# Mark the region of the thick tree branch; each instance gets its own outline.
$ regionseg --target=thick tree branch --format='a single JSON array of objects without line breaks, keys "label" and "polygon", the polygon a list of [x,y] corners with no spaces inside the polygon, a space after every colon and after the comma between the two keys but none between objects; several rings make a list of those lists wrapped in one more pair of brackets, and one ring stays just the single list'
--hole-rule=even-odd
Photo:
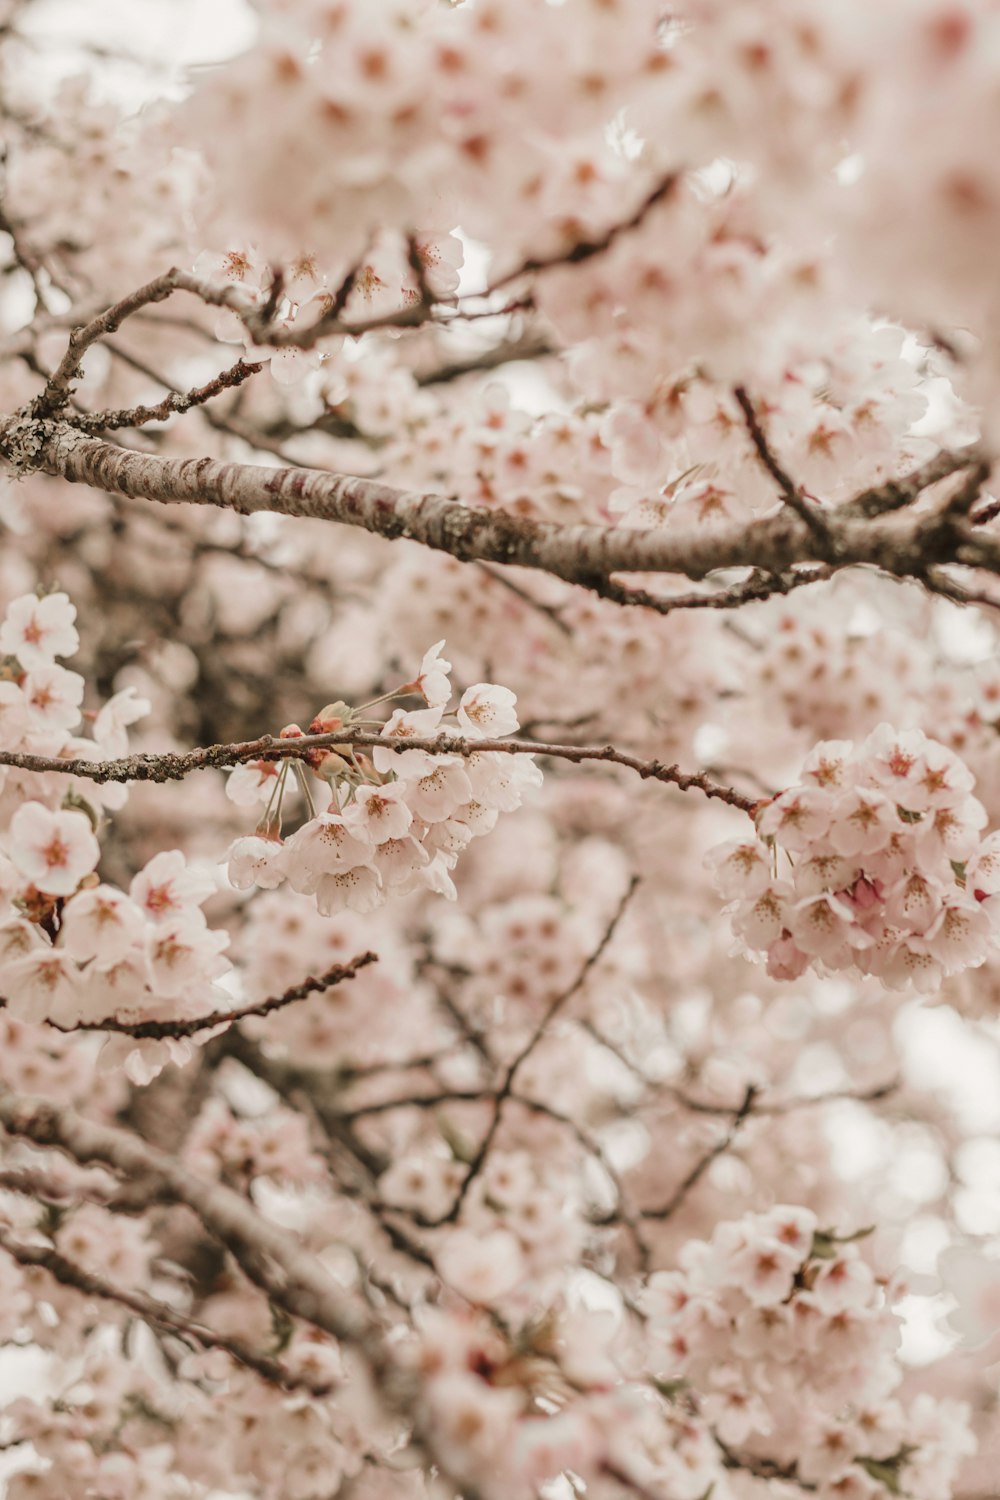
[{"label": "thick tree branch", "polygon": [[[375,480],[294,467],[272,468],[210,459],[171,459],[131,451],[79,432],[68,422],[40,420],[28,411],[0,423],[0,455],[18,472],[41,471],[108,492],[170,503],[195,503],[252,515],[262,511],[357,526],[389,539],[410,539],[459,558],[536,569],[615,598],[612,575],[619,573],[675,573],[699,580],[720,569],[750,567],[781,576],[806,563],[845,567],[864,563],[899,577],[923,578],[929,565],[951,562],[1000,572],[1000,540],[942,505],[928,513],[894,512],[859,518],[848,505],[825,516],[822,536],[787,507],[773,514],[708,530],[644,530],[598,525],[560,525],[467,505],[451,497],[399,490]],[[929,471],[934,483],[942,471],[980,470],[982,454],[972,450],[943,459]],[[926,467],[912,475],[910,483],[926,483]],[[628,595],[618,602],[648,602]]]}]

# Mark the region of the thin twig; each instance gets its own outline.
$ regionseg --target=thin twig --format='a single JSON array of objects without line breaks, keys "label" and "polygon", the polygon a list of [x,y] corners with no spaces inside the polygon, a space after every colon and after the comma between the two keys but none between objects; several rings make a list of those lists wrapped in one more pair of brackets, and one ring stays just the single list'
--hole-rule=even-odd
[{"label": "thin twig", "polygon": [[578,992],[606,950],[639,883],[638,877],[633,877],[599,943],[584,962],[572,983],[552,1001],[524,1044],[507,1067],[500,1085],[495,1094],[492,1118],[449,1209],[436,1223],[443,1224],[453,1222],[457,1219],[469,1190],[483,1168],[499,1127],[505,1103],[511,1097],[515,1079],[520,1069],[533,1052],[550,1024]]},{"label": "thin twig", "polygon": [[76,428],[92,433],[128,427],[135,428],[151,422],[166,421],[171,415],[182,414],[211,400],[223,392],[238,386],[263,369],[263,363],[247,363],[241,357],[232,365],[223,370],[205,385],[180,393],[173,390],[156,405],[142,405],[110,411],[74,415],[66,419]]},{"label": "thin twig", "polygon": [[738,385],[734,390],[734,396],[742,411],[750,437],[761,464],[776,482],[786,504],[807,524],[815,539],[826,547],[829,539],[828,529],[824,519],[817,512],[814,506],[805,500],[798,487],[775,456],[758,418],[753,403],[744,387]]},{"label": "thin twig", "polygon": [[64,1026],[51,1020],[45,1023],[62,1032],[94,1031],[120,1033],[142,1040],[155,1040],[188,1038],[208,1029],[240,1022],[255,1017],[264,1017],[291,1004],[299,1002],[352,978],[362,968],[377,961],[377,955],[369,951],[359,955],[343,965],[335,965],[320,977],[311,976],[281,993],[245,1008],[237,1008],[200,1017],[171,1020],[149,1020],[141,1022],[126,1022],[111,1018],[98,1021],[86,1021]]},{"label": "thin twig", "polygon": [[662,1221],[668,1219],[675,1213],[689,1193],[716,1159],[729,1150],[746,1120],[751,1115],[758,1090],[751,1084],[747,1089],[743,1102],[735,1113],[726,1132],[695,1164],[665,1203],[657,1208],[641,1209],[642,1218]]}]

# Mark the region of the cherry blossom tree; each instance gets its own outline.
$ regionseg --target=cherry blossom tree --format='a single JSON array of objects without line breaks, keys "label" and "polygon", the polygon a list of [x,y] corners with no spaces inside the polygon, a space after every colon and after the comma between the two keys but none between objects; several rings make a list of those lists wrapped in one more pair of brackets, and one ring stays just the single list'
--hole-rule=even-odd
[{"label": "cherry blossom tree", "polygon": [[1000,423],[1000,5],[982,0],[246,0],[243,31],[185,70],[142,26],[108,44],[96,5],[0,0],[0,1436],[9,1500],[574,1500],[987,1500],[1000,1451],[1000,633],[1000,493],[992,477]]}]

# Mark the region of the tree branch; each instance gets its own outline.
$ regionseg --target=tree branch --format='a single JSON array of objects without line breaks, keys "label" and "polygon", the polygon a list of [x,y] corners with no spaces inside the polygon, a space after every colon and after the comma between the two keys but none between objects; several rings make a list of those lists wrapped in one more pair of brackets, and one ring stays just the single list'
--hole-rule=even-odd
[{"label": "tree branch", "polygon": [[328,1395],[334,1387],[328,1382],[320,1382],[305,1373],[297,1375],[269,1355],[254,1349],[239,1338],[225,1335],[179,1313],[168,1304],[143,1292],[113,1285],[63,1256],[55,1248],[22,1242],[0,1225],[0,1247],[17,1263],[26,1267],[41,1268],[59,1282],[88,1296],[112,1302],[130,1311],[151,1327],[201,1348],[222,1350],[238,1363],[252,1369],[266,1381],[285,1390],[304,1389],[314,1396]]},{"label": "tree branch", "polygon": [[128,1131],[93,1121],[69,1109],[60,1109],[43,1100],[0,1088],[0,1122],[9,1134],[31,1140],[36,1146],[58,1149],[79,1163],[102,1162],[127,1179],[141,1178],[155,1182],[166,1197],[190,1208],[208,1231],[230,1251],[247,1276],[290,1314],[302,1318],[347,1343],[361,1348],[376,1364],[384,1359],[376,1326],[370,1315],[341,1288],[320,1262],[303,1250],[291,1235],[260,1216],[241,1195],[220,1182],[210,1182],[194,1175],[170,1156]]},{"label": "tree branch", "polygon": [[224,391],[237,387],[264,367],[262,363],[247,363],[241,358],[204,385],[181,393],[172,391],[154,406],[143,405],[98,413],[79,413],[67,419],[77,430],[92,433],[127,427],[138,427],[151,422],[166,421],[171,415],[184,413],[207,402]]},{"label": "tree branch", "polygon": [[182,779],[196,770],[225,767],[256,760],[308,759],[310,752],[344,745],[367,749],[377,747],[399,753],[415,748],[435,754],[471,755],[494,753],[543,756],[575,763],[596,762],[622,766],[635,772],[644,780],[655,779],[685,791],[693,789],[753,816],[759,801],[711,780],[705,773],[686,773],[655,760],[646,761],[610,746],[563,745],[542,741],[507,739],[469,739],[445,734],[436,738],[394,738],[347,729],[331,733],[282,739],[267,734],[253,741],[211,746],[184,753],[138,754],[104,762],[53,758],[12,751],[0,751],[0,764],[40,773],[59,772],[99,783],[141,781],[165,782]]},{"label": "tree branch", "polygon": [[[272,468],[210,459],[169,459],[125,449],[77,431],[69,422],[41,420],[28,409],[0,423],[0,454],[18,473],[41,471],[108,492],[170,503],[195,503],[252,515],[262,511],[357,526],[388,539],[409,539],[459,558],[536,569],[615,599],[612,575],[619,573],[675,573],[699,580],[720,569],[749,567],[780,576],[806,562],[838,568],[866,563],[898,577],[923,578],[928,565],[953,562],[1000,572],[1000,539],[942,508],[927,516],[896,512],[862,519],[845,506],[825,516],[822,536],[788,506],[777,513],[709,530],[637,529],[599,525],[560,525],[464,504],[452,497],[399,490],[372,479],[293,467]],[[981,453],[953,454],[929,471],[933,483],[948,465],[953,473],[981,465]],[[928,483],[926,466],[898,485]]]},{"label": "tree branch", "polygon": [[761,465],[777,484],[785,503],[804,521],[817,540],[825,549],[828,534],[825,519],[818,514],[814,506],[804,498],[800,490],[777,459],[758,418],[753,404],[745,389],[738,385],[734,391],[734,396],[742,411],[749,434]]},{"label": "tree branch", "polygon": [[633,877],[599,943],[584,962],[572,983],[552,1001],[529,1037],[507,1067],[500,1084],[493,1097],[493,1113],[488,1127],[448,1210],[435,1224],[454,1223],[472,1185],[483,1169],[500,1124],[505,1103],[512,1095],[514,1083],[519,1070],[533,1052],[550,1024],[580,989],[608,946],[639,882],[637,877]]},{"label": "tree branch", "polygon": [[94,1031],[122,1033],[137,1039],[154,1040],[187,1038],[209,1029],[267,1015],[352,978],[362,968],[377,961],[377,955],[369,951],[357,956],[344,965],[336,965],[319,977],[308,976],[305,980],[281,993],[245,1008],[237,1008],[200,1017],[171,1020],[153,1020],[131,1023],[109,1018],[99,1021],[80,1022],[71,1026],[64,1026],[52,1021],[45,1022],[55,1029],[64,1032]]},{"label": "tree branch", "polygon": [[659,1207],[639,1210],[643,1218],[662,1221],[672,1217],[689,1193],[716,1159],[729,1150],[746,1120],[751,1115],[758,1090],[752,1085],[747,1088],[744,1100],[733,1116],[727,1131],[695,1164],[675,1190],[668,1201]]}]

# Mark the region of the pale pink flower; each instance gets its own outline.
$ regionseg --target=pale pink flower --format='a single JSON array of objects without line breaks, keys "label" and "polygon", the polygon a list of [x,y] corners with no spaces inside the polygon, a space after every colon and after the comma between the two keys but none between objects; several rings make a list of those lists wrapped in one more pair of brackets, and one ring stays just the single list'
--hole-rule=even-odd
[{"label": "pale pink flower", "polygon": [[365,913],[375,909],[382,900],[381,880],[377,870],[369,866],[361,864],[323,875],[318,879],[315,891],[317,907],[322,914],[327,916],[345,909]]},{"label": "pale pink flower", "polygon": [[797,862],[795,874],[796,889],[804,896],[817,895],[831,891],[841,891],[854,885],[858,877],[860,868],[857,862],[846,859],[828,849],[822,847]]},{"label": "pale pink flower", "polygon": [[[413,711],[395,710],[381,730],[381,737],[395,741],[404,741],[410,738],[429,738],[437,735],[442,715],[441,706]],[[375,746],[372,752],[372,760],[376,770],[383,775],[396,771],[399,758],[399,752]]]},{"label": "pale pink flower", "polygon": [[413,815],[406,801],[405,789],[398,783],[390,783],[383,786],[363,784],[356,791],[353,801],[344,808],[343,819],[348,828],[370,842],[379,846],[388,840],[401,840],[407,835],[413,820]]},{"label": "pale pink flower", "polygon": [[226,794],[237,806],[250,807],[261,801],[267,801],[272,793],[281,768],[277,761],[258,761],[237,765],[228,776],[226,784]]},{"label": "pale pink flower", "polygon": [[870,1267],[855,1255],[843,1254],[822,1263],[812,1286],[812,1295],[819,1309],[828,1316],[844,1311],[857,1311],[870,1304],[874,1283],[874,1276]]},{"label": "pale pink flower", "polygon": [[229,943],[229,934],[207,928],[200,912],[188,911],[158,922],[148,930],[146,937],[146,954],[151,988],[158,995],[169,997],[178,996],[191,985],[218,977],[229,969],[229,962],[220,955]]},{"label": "pale pink flower", "polygon": [[805,1260],[810,1253],[818,1226],[816,1214],[810,1209],[793,1205],[780,1205],[757,1217],[757,1225],[761,1234],[772,1237],[782,1245],[799,1255],[801,1260]]},{"label": "pale pink flower", "polygon": [[831,809],[828,842],[838,854],[845,858],[870,854],[883,848],[898,825],[898,817],[893,803],[878,791],[862,787],[852,787],[834,801]]},{"label": "pale pink flower", "polygon": [[788,925],[788,899],[793,892],[786,882],[772,881],[752,899],[745,909],[741,909],[733,916],[733,929],[747,944],[751,949],[765,949],[782,936]]},{"label": "pale pink flower", "polygon": [[0,925],[0,961],[3,965],[30,954],[37,948],[50,952],[50,946],[37,925],[21,917],[14,917]]},{"label": "pale pink flower", "polygon": [[860,1435],[851,1424],[834,1421],[819,1421],[813,1432],[804,1435],[803,1445],[797,1460],[797,1470],[799,1477],[809,1483],[827,1482],[838,1479],[848,1468],[863,1447]]},{"label": "pale pink flower", "polygon": [[403,886],[417,872],[427,865],[430,857],[424,847],[414,837],[408,836],[401,839],[390,839],[379,844],[374,851],[371,862],[386,887]]},{"label": "pale pink flower", "polygon": [[100,857],[100,847],[86,814],[74,810],[54,812],[37,802],[28,802],[19,807],[10,824],[8,850],[15,867],[39,890],[51,895],[66,896],[75,891],[81,880],[94,869]]},{"label": "pale pink flower", "polygon": [[437,852],[445,859],[449,868],[453,868],[460,854],[469,844],[474,836],[472,828],[464,819],[465,808],[461,808],[462,818],[448,818],[434,824],[427,828],[422,837],[423,848],[432,853]]},{"label": "pale pink flower", "polygon": [[724,1443],[741,1447],[755,1433],[768,1434],[774,1425],[767,1407],[760,1396],[748,1389],[740,1370],[723,1366],[712,1373],[712,1389],[702,1398],[701,1407],[706,1419]]},{"label": "pale pink flower", "polygon": [[980,844],[980,832],[988,822],[986,810],[978,800],[971,796],[965,796],[959,804],[932,808],[925,814],[916,832],[916,844],[924,858],[941,857],[949,862],[964,863],[978,852]]},{"label": "pale pink flower", "polygon": [[414,750],[403,752],[398,758],[396,769],[401,781],[405,783],[405,799],[412,812],[428,823],[436,823],[451,818],[462,805],[473,800],[472,785],[459,757],[433,756],[426,752]]},{"label": "pale pink flower", "polygon": [[42,664],[27,671],[21,685],[27,727],[33,732],[69,731],[80,723],[80,706],[83,697],[84,679],[76,673],[52,664]]},{"label": "pale pink flower", "polygon": [[440,640],[423,657],[420,670],[415,680],[415,690],[421,693],[430,708],[442,708],[450,701],[452,690],[448,675],[452,669],[452,664],[440,655],[446,641]]},{"label": "pale pink flower", "polygon": [[57,656],[73,656],[79,648],[79,636],[74,625],[76,610],[65,593],[58,592],[40,597],[26,595],[10,603],[0,630],[0,654],[15,656],[24,668],[29,670],[51,664]]},{"label": "pale pink flower", "polygon": [[486,807],[501,812],[514,811],[523,804],[525,793],[542,786],[543,774],[531,756],[481,752],[465,757],[464,768],[472,789],[474,800]]},{"label": "pale pink flower", "polygon": [[19,745],[28,730],[29,718],[24,694],[20,686],[12,681],[0,679],[0,744],[5,748],[14,748]]},{"label": "pale pink flower", "polygon": [[515,694],[506,688],[492,684],[480,683],[468,688],[461,698],[457,713],[459,723],[468,735],[490,738],[503,738],[512,734],[520,727],[514,708],[517,700]]},{"label": "pale pink flower", "polygon": [[361,830],[352,830],[339,813],[323,813],[305,824],[284,843],[284,865],[289,882],[294,889],[305,894],[314,894],[322,877],[365,865],[373,855],[373,842]]},{"label": "pale pink flower", "polygon": [[122,958],[103,969],[91,964],[83,971],[80,1015],[91,1020],[101,1020],[113,1015],[126,1019],[141,1019],[148,1011],[148,1005],[153,999],[147,987],[147,971],[145,955],[140,947],[126,952]]},{"label": "pale pink flower", "polygon": [[889,887],[885,894],[885,915],[890,922],[913,932],[926,932],[942,910],[948,891],[942,882],[918,869],[911,869],[897,882]]},{"label": "pale pink flower", "polygon": [[649,1278],[639,1300],[643,1311],[655,1322],[672,1320],[685,1310],[692,1298],[688,1278],[679,1271],[660,1271],[652,1274]]},{"label": "pale pink flower", "polygon": [[849,741],[826,741],[816,746],[805,759],[802,770],[802,780],[830,791],[845,789],[852,781],[849,763],[855,745]]},{"label": "pale pink flower", "polygon": [[514,1390],[498,1388],[471,1374],[448,1371],[427,1384],[425,1399],[429,1411],[428,1426],[435,1448],[447,1465],[449,1474],[458,1479],[468,1476],[470,1482],[484,1473],[502,1474],[512,1449],[523,1403],[519,1393]]},{"label": "pale pink flower", "polygon": [[818,1486],[817,1493],[820,1500],[882,1500],[886,1492],[884,1487],[870,1476],[867,1471],[856,1464],[851,1464],[833,1480],[828,1480]]},{"label": "pale pink flower", "polygon": [[794,1277],[801,1264],[801,1256],[798,1251],[779,1242],[754,1233],[749,1243],[734,1253],[728,1261],[728,1274],[755,1306],[768,1306],[784,1302],[791,1293]]},{"label": "pale pink flower", "polygon": [[966,873],[967,889],[978,897],[1000,894],[1000,832],[994,832],[982,841],[977,852],[969,861]]},{"label": "pale pink flower", "polygon": [[796,1358],[800,1351],[800,1344],[796,1334],[791,1307],[786,1304],[752,1305],[738,1316],[732,1342],[733,1352],[753,1364],[759,1365],[765,1360],[786,1363]]},{"label": "pale pink flower", "polygon": [[831,894],[807,898],[793,907],[789,913],[788,924],[797,947],[833,967],[839,967],[850,960],[852,949],[869,946],[871,940],[853,920],[853,912],[846,902]]},{"label": "pale pink flower", "polygon": [[442,1156],[408,1154],[397,1159],[379,1179],[379,1195],[384,1202],[414,1211],[432,1220],[446,1213],[460,1184],[462,1168],[450,1158]]},{"label": "pale pink flower", "polygon": [[438,852],[417,875],[417,881],[428,889],[452,901],[457,900],[457,889],[449,873],[455,863],[455,857]]},{"label": "pale pink flower", "polygon": [[[460,821],[477,837],[483,836],[491,832],[495,827],[499,819],[499,810],[494,807],[488,807],[477,801],[473,801],[464,805],[460,810]],[[437,829],[443,825],[434,825]]]},{"label": "pale pink flower", "polygon": [[835,802],[830,793],[819,787],[807,786],[784,792],[768,804],[758,815],[756,820],[759,833],[764,837],[777,836],[783,847],[794,851],[805,850],[822,839],[830,827]]},{"label": "pale pink flower", "polygon": [[891,801],[909,811],[922,812],[932,807],[954,805],[972,789],[973,781],[971,774],[958,758],[944,746],[931,741],[919,730],[897,731],[886,723],[875,729],[866,741],[865,781],[883,791]]},{"label": "pale pink flower", "polygon": [[234,841],[227,853],[227,873],[230,884],[238,890],[247,890],[254,886],[265,889],[274,889],[284,881],[286,860],[284,844],[276,840],[250,835]]},{"label": "pale pink flower", "polygon": [[783,935],[767,947],[766,972],[772,978],[779,980],[794,980],[801,976],[809,966],[810,955],[800,950],[790,935]]},{"label": "pale pink flower", "polygon": [[40,947],[4,966],[3,985],[11,1014],[19,1019],[35,1023],[51,1019],[63,1024],[73,1024],[80,995],[79,972],[75,963],[66,953],[46,947]]},{"label": "pale pink flower", "polygon": [[128,748],[127,727],[149,714],[151,707],[150,701],[139,696],[135,688],[130,686],[117,693],[105,703],[94,722],[93,737],[107,757],[120,757],[126,755]]},{"label": "pale pink flower", "polygon": [[956,889],[949,896],[940,913],[924,935],[927,950],[949,972],[955,972],[982,964],[990,951],[996,949],[997,937],[990,915],[981,904],[964,896]]},{"label": "pale pink flower", "polygon": [[480,1236],[470,1229],[459,1228],[451,1231],[437,1255],[438,1270],[445,1281],[470,1301],[485,1304],[492,1303],[513,1289],[524,1277],[526,1270],[523,1254],[517,1238],[501,1228]]},{"label": "pale pink flower", "polygon": [[704,862],[712,875],[716,890],[725,901],[760,896],[771,883],[772,873],[766,847],[757,840],[747,842],[730,841],[716,846],[705,855]]},{"label": "pale pink flower", "polygon": [[210,876],[189,867],[185,856],[180,850],[162,851],[153,857],[132,880],[129,893],[133,901],[153,920],[171,920],[177,915],[195,909],[217,891],[216,881]]},{"label": "pale pink flower", "polygon": [[516,1471],[522,1483],[534,1490],[546,1480],[551,1480],[568,1470],[576,1474],[586,1473],[596,1458],[601,1442],[600,1426],[586,1411],[564,1410],[554,1415],[542,1417],[529,1417],[519,1422],[516,1429],[513,1454]]},{"label": "pale pink flower", "polygon": [[64,908],[59,938],[60,946],[79,962],[93,960],[100,969],[115,963],[137,942],[142,940],[145,924],[142,912],[124,893],[111,886],[101,885],[77,892]]}]

